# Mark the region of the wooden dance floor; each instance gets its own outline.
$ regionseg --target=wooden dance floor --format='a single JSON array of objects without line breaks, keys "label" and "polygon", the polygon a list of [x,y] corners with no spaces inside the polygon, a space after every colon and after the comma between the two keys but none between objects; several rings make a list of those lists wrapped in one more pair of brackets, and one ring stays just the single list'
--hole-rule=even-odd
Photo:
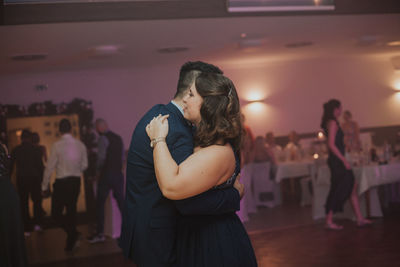
[{"label": "wooden dance floor", "polygon": [[[281,214],[290,214],[290,207],[280,208],[266,209],[252,216],[250,223],[245,224],[253,244],[260,267],[347,267],[400,266],[400,216],[392,216],[374,220],[373,226],[364,228],[357,228],[353,222],[349,220],[338,221],[346,227],[341,231],[331,231],[324,229],[323,221],[314,221],[300,214],[311,214],[310,207],[296,207],[297,213],[293,211],[291,219],[283,217],[281,225],[277,225],[277,217]],[[91,244],[82,239],[79,249],[74,253],[68,254],[63,251],[65,236],[61,229],[49,229],[42,232],[35,232],[26,240],[31,267],[65,267],[69,266],[80,267],[108,267],[112,266],[125,267],[134,267],[133,263],[124,259],[114,239],[107,239],[105,243]],[[87,226],[83,225],[79,227],[85,237],[87,231]],[[273,226],[268,223],[272,214],[274,214]]]}]

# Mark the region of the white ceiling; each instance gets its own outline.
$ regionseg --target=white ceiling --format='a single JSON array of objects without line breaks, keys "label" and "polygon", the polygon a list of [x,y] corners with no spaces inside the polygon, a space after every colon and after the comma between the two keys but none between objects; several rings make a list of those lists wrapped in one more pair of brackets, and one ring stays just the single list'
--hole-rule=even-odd
[{"label": "white ceiling", "polygon": [[[72,71],[96,69],[135,68],[150,67],[162,64],[180,64],[187,60],[207,60],[224,66],[240,64],[253,66],[281,60],[296,60],[307,57],[335,57],[339,55],[353,55],[386,57],[389,61],[391,56],[400,55],[400,47],[390,47],[385,44],[390,41],[400,40],[400,14],[376,14],[374,15],[340,15],[235,17],[219,18],[156,20],[114,21],[16,25],[0,26],[0,75],[55,71]],[[120,48],[116,54],[96,57],[92,48],[100,45],[113,45]],[[29,62],[11,60],[12,56],[24,54],[47,54],[47,59]],[[188,51],[166,54],[161,54],[156,50],[169,47],[188,47]],[[285,45],[298,42],[313,42],[309,47],[289,48]],[[240,42],[254,41],[260,46],[244,49],[240,47]],[[244,32],[245,38],[240,37]]]}]

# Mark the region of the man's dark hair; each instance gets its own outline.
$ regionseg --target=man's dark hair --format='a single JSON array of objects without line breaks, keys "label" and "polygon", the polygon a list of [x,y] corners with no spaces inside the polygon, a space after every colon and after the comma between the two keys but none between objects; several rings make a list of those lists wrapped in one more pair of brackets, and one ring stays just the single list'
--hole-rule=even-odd
[{"label": "man's dark hair", "polygon": [[200,61],[197,61],[193,62],[189,61],[182,65],[180,71],[176,94],[175,94],[174,98],[178,97],[182,97],[184,93],[191,85],[195,80],[197,76],[201,73],[208,73],[223,74],[223,71],[217,67],[211,64]]},{"label": "man's dark hair", "polygon": [[67,119],[62,119],[59,124],[59,130],[61,134],[70,133],[71,131],[72,126],[71,125],[70,121]]},{"label": "man's dark hair", "polygon": [[40,142],[40,137],[38,133],[37,132],[33,132],[32,135],[32,143],[35,144],[39,144]]},{"label": "man's dark hair", "polygon": [[21,140],[26,141],[31,141],[32,134],[29,130],[25,129],[24,129],[21,134]]}]

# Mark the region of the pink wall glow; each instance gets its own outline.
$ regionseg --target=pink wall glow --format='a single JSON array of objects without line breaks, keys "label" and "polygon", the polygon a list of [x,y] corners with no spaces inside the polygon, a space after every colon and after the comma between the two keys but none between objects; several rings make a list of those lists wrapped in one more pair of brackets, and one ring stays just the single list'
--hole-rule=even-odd
[{"label": "pink wall glow", "polygon": [[[322,109],[322,103],[331,98],[336,98],[342,101],[344,109],[350,109],[361,127],[374,126],[395,125],[400,123],[400,100],[394,98],[395,93],[392,88],[393,81],[400,78],[399,74],[394,72],[387,59],[343,56],[332,58],[321,58],[273,62],[255,67],[214,62],[210,61],[220,66],[235,84],[240,96],[244,99],[252,88],[259,88],[266,98],[259,112],[251,112],[248,105],[242,105],[248,122],[256,135],[272,130],[278,135],[286,135],[291,129],[301,133],[318,130]],[[133,128],[145,111],[157,103],[167,103],[172,97],[175,91],[179,69],[179,65],[161,65],[153,68],[67,72],[58,72],[5,76],[0,76],[1,103],[27,105],[34,102],[50,100],[56,103],[71,101],[75,97],[92,100],[96,118],[100,116],[109,122],[110,128],[122,136],[127,147]],[[48,84],[48,91],[38,92],[33,89],[38,84]]]}]

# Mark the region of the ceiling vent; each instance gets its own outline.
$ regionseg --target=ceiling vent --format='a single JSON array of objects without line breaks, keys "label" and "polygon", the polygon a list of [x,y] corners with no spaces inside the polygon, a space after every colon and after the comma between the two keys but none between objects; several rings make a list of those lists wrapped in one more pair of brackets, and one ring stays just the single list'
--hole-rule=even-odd
[{"label": "ceiling vent", "polygon": [[34,61],[43,60],[47,58],[47,54],[24,54],[22,55],[17,55],[11,56],[11,59],[17,61]]},{"label": "ceiling vent", "polygon": [[288,48],[297,48],[309,46],[313,45],[313,42],[307,41],[302,41],[304,42],[299,42],[289,43],[285,45]]},{"label": "ceiling vent", "polygon": [[381,36],[373,35],[363,35],[357,39],[357,46],[365,47],[370,46],[376,45],[379,44],[381,38],[379,37]]},{"label": "ceiling vent", "polygon": [[287,12],[310,11],[325,11],[334,10],[334,0],[228,0],[228,12]]},{"label": "ceiling vent", "polygon": [[239,46],[240,49],[253,48],[262,46],[266,44],[267,43],[267,39],[265,38],[243,38],[238,42]]}]

